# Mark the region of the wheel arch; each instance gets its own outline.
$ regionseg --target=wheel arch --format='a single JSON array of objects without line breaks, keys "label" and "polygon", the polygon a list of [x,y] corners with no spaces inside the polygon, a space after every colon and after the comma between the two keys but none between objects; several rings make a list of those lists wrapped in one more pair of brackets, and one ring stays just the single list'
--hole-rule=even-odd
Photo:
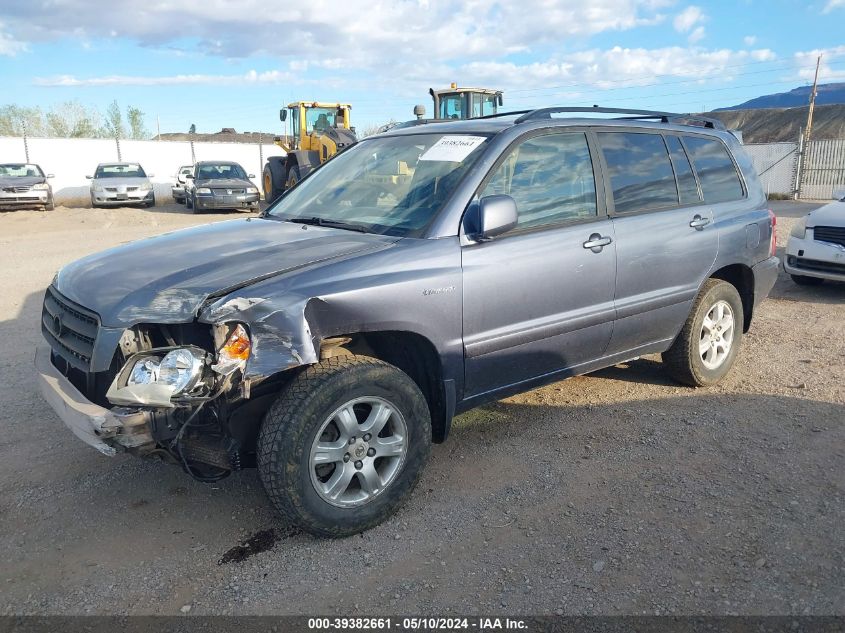
[{"label": "wheel arch", "polygon": [[742,301],[744,322],[743,325],[743,332],[748,332],[751,323],[754,305],[754,274],[751,268],[744,264],[737,263],[725,266],[717,270],[710,275],[710,278],[719,279],[731,284],[735,287]]},{"label": "wheel arch", "polygon": [[444,381],[441,357],[435,345],[426,337],[416,332],[397,330],[386,330],[348,333],[334,336],[320,340],[319,355],[321,359],[345,353],[370,356],[391,364],[407,374],[417,384],[424,396],[428,405],[431,417],[433,442],[442,443],[448,437],[455,406],[454,385],[452,381]]}]

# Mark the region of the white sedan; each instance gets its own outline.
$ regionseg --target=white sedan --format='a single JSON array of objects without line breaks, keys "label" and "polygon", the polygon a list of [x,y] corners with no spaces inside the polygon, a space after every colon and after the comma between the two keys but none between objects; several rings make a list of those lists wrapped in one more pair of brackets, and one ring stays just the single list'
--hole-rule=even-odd
[{"label": "white sedan", "polygon": [[845,281],[845,196],[839,195],[840,200],[818,208],[799,220],[793,228],[788,242],[784,264],[785,271],[790,274],[793,280],[800,285],[819,285],[825,280]]}]

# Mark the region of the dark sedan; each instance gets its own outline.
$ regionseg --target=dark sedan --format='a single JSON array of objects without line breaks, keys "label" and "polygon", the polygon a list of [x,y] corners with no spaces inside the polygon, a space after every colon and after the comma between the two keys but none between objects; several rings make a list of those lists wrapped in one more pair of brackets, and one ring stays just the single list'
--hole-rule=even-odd
[{"label": "dark sedan", "polygon": [[186,186],[186,206],[196,212],[207,209],[246,209],[252,211],[257,210],[259,205],[259,190],[250,180],[255,175],[247,175],[244,169],[238,164],[233,162],[201,161],[196,164],[193,175],[189,176]]},{"label": "dark sedan", "polygon": [[38,207],[48,210],[52,210],[54,206],[52,189],[47,179],[52,178],[52,174],[46,175],[37,164],[16,163],[0,164],[0,208],[15,208]]}]

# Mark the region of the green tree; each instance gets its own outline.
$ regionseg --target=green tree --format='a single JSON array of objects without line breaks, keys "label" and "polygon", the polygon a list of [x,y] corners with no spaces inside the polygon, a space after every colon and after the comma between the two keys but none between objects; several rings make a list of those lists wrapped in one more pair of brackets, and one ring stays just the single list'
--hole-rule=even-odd
[{"label": "green tree", "polygon": [[0,108],[0,136],[23,136],[25,132],[28,136],[45,136],[45,131],[44,118],[43,113],[39,107],[27,107],[10,104]]},{"label": "green tree", "polygon": [[135,140],[144,140],[148,138],[149,134],[145,126],[144,119],[144,113],[138,107],[129,106],[127,108],[126,117],[129,125],[130,133],[130,137]]},{"label": "green tree", "polygon": [[107,107],[105,115],[105,122],[103,128],[104,136],[115,138],[126,138],[126,132],[121,111],[116,99]]},{"label": "green tree", "polygon": [[75,101],[69,101],[52,107],[46,116],[47,132],[50,136],[62,138],[95,138],[101,135],[100,114],[96,109],[87,107]]}]

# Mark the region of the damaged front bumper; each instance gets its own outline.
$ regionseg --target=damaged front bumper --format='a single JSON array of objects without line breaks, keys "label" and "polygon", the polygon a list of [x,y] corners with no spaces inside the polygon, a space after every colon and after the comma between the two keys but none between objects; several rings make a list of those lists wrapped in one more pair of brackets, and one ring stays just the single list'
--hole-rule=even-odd
[{"label": "damaged front bumper", "polygon": [[50,348],[42,345],[36,349],[35,364],[40,391],[48,403],[67,427],[80,439],[105,455],[113,456],[118,452],[153,444],[154,440],[151,432],[153,411],[129,407],[116,407],[108,410],[87,400],[76,388],[52,363]]}]

